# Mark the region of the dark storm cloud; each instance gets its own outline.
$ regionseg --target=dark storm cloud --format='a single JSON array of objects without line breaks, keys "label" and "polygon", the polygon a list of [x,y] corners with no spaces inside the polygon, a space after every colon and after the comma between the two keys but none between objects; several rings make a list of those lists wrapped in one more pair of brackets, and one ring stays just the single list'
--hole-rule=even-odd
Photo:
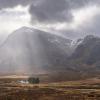
[{"label": "dark storm cloud", "polygon": [[[91,4],[95,1],[91,0],[42,0],[40,1],[42,2],[38,2],[37,5],[32,4],[30,8],[30,13],[32,16],[32,20],[34,24],[34,19],[40,22],[46,23],[50,23],[54,22],[52,23],[59,22],[66,22],[64,21],[69,22],[71,21],[73,17],[71,13],[72,8],[73,9],[77,9],[82,7],[91,3]],[[37,0],[39,1],[41,0],[39,0]]]},{"label": "dark storm cloud", "polygon": [[17,5],[23,5],[24,6],[30,4],[34,1],[36,0],[0,0],[0,9],[5,8],[9,8],[13,7]]},{"label": "dark storm cloud", "polygon": [[30,5],[30,11],[29,11],[32,17],[31,21],[34,23],[34,21],[39,22],[40,24],[40,22],[44,23],[48,23],[63,22],[68,22],[72,21],[73,15],[72,17],[71,10],[73,9],[77,9],[89,4],[90,3],[98,3],[96,4],[100,3],[100,1],[99,0],[95,1],[97,0],[0,0],[0,9],[5,8],[10,8],[20,4],[20,5],[27,6],[25,5]]},{"label": "dark storm cloud", "polygon": [[68,9],[69,8],[69,4],[64,0],[42,0],[42,2],[41,2],[36,5],[32,4],[34,5],[31,5],[30,10],[30,12],[33,17],[33,20],[35,17],[38,21],[43,22],[53,22],[53,23],[57,21],[61,22],[65,20],[67,20],[67,21],[71,19],[72,16],[71,15]]}]

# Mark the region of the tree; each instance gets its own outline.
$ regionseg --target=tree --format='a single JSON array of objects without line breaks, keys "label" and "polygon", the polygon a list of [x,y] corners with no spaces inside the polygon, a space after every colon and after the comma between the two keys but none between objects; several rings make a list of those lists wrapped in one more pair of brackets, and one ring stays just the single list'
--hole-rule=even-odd
[{"label": "tree", "polygon": [[38,85],[40,81],[39,78],[35,78],[37,79],[35,80]]},{"label": "tree", "polygon": [[34,84],[39,84],[40,81],[39,78],[29,77],[28,80],[29,83]]}]

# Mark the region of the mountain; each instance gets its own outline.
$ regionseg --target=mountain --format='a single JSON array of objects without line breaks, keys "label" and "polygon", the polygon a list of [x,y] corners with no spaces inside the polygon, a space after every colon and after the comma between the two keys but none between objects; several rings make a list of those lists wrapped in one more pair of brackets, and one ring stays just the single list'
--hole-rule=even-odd
[{"label": "mountain", "polygon": [[83,70],[83,73],[87,73],[88,74],[92,72],[92,73],[96,73],[97,75],[97,71],[99,74],[100,70],[100,38],[92,35],[89,35],[85,37],[82,42],[78,45],[76,49],[70,58],[69,65],[74,67],[72,68],[82,72]]},{"label": "mountain", "polygon": [[61,36],[57,35],[56,35],[42,31],[33,28],[23,27],[15,31],[11,34],[8,37],[2,45],[1,44],[0,51],[0,72],[5,73],[43,73],[48,70],[53,70],[62,69],[63,65],[65,68],[66,64],[66,61],[68,57],[72,54],[73,50],[71,44],[72,41]]},{"label": "mountain", "polygon": [[33,74],[48,73],[49,77],[47,80],[54,80],[58,81],[65,80],[70,79],[68,80],[80,79],[92,76],[99,75],[100,71],[100,38],[95,36],[91,35],[86,36],[84,39],[80,39],[73,41],[62,36],[55,34],[42,31],[32,28],[27,27],[23,27],[19,29],[10,34],[0,47],[0,73],[3,74]]}]

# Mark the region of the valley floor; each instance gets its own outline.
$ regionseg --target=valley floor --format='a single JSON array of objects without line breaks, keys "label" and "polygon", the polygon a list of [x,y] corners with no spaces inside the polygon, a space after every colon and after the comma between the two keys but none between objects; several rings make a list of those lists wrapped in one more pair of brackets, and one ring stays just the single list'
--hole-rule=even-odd
[{"label": "valley floor", "polygon": [[15,79],[0,79],[0,100],[100,100],[100,79],[91,79],[79,81],[70,81],[66,82],[52,83],[41,84],[37,84],[31,85],[33,84],[27,84],[17,83],[18,79],[17,78],[15,82]]}]

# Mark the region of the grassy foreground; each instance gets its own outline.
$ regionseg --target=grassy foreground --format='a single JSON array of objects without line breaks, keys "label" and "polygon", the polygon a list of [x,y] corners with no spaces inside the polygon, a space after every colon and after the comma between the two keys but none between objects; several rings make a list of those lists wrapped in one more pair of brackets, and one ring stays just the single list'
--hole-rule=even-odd
[{"label": "grassy foreground", "polygon": [[34,85],[28,84],[17,83],[18,79],[15,81],[15,79],[0,79],[0,100],[100,100],[100,79],[91,79],[79,81],[71,81],[65,82],[53,83],[37,84],[39,85],[35,84]]}]

